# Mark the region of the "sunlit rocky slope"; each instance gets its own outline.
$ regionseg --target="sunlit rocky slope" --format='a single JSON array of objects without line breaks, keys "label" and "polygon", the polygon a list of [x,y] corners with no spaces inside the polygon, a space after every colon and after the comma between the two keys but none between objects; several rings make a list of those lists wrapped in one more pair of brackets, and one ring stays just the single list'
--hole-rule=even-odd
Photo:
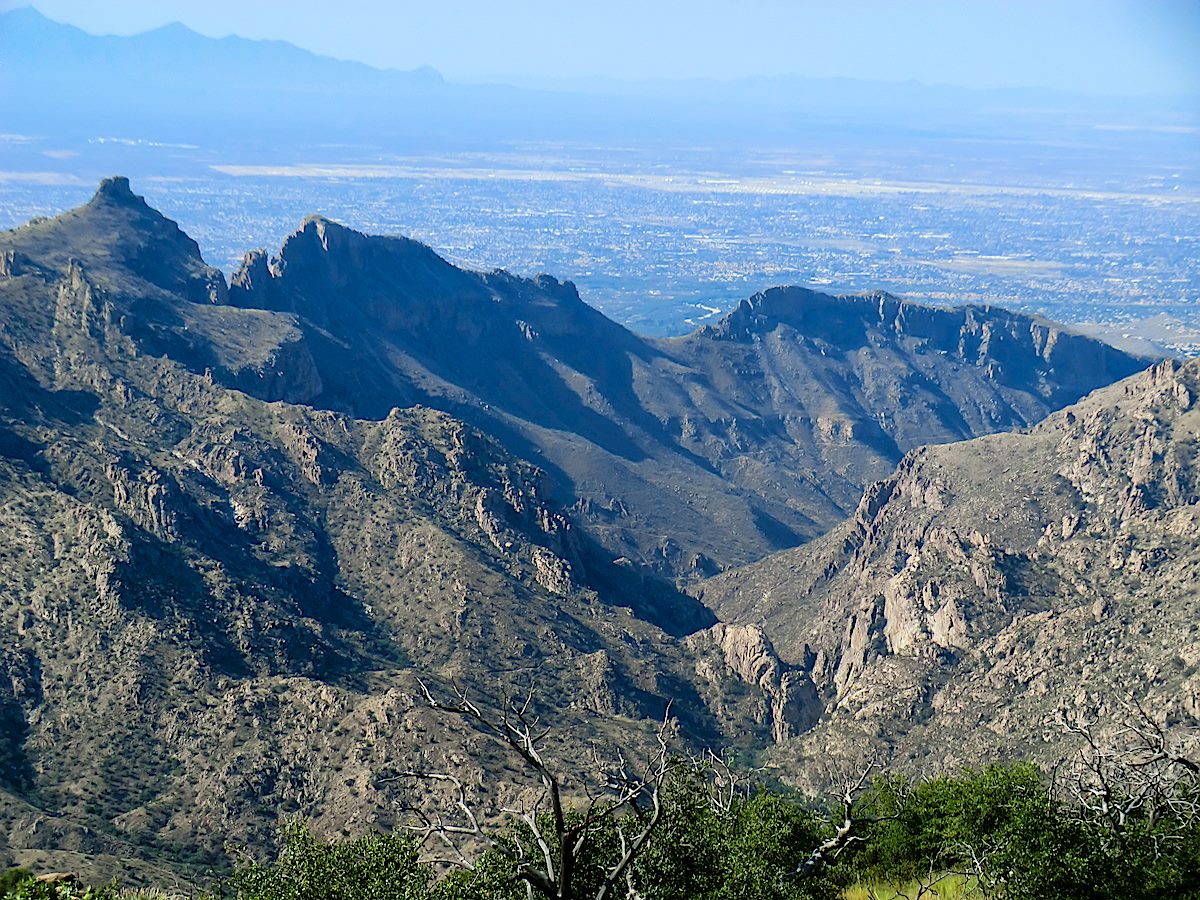
[{"label": "sunlit rocky slope", "polygon": [[917,450],[907,456],[892,476],[870,487],[852,518],[817,541],[712,580],[697,593],[725,620],[764,627],[797,679],[811,681],[809,719],[817,725],[779,750],[781,764],[828,753],[859,759],[878,750],[936,771],[1000,756],[1053,758],[1065,744],[1061,722],[1118,723],[1129,714],[1121,705],[1135,698],[1163,725],[1194,728],[1200,718],[1200,362],[1168,362],[1103,389],[1024,432]]}]

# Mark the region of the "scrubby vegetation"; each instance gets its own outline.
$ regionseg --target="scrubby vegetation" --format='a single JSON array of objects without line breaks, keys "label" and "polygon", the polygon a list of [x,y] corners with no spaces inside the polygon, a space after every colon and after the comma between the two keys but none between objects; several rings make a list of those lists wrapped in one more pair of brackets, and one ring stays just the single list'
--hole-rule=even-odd
[{"label": "scrubby vegetation", "polygon": [[881,779],[861,801],[876,817],[848,865],[866,881],[886,880],[930,887],[947,875],[974,880],[977,893],[990,898],[1053,900],[1060,898],[1200,898],[1200,830],[1193,816],[1180,816],[1169,808],[1136,805],[1132,796],[1113,794],[1107,806],[1128,805],[1130,814],[1115,818],[1057,796],[1033,765],[997,766],[957,778],[943,777],[917,784],[898,778]]},{"label": "scrubby vegetation", "polygon": [[[1001,900],[1200,898],[1200,823],[1195,819],[1195,779],[1181,779],[1156,803],[1114,791],[1100,804],[1073,801],[1033,765],[1000,766],[916,783],[894,775],[877,776],[856,793],[849,807],[828,808],[781,789],[723,790],[704,767],[691,763],[677,767],[661,789],[657,827],[617,884],[601,894],[606,878],[642,827],[649,808],[566,812],[569,825],[590,814],[596,827],[571,833],[584,835],[574,859],[576,870],[565,898],[640,898],[644,900],[815,900],[819,898],[974,897]],[[452,866],[432,862],[437,847],[406,831],[325,843],[300,822],[283,829],[278,857],[269,861],[244,861],[211,895],[229,900],[522,900],[547,896],[530,873],[544,870],[559,848],[540,846],[538,836],[554,832],[516,819],[491,836],[489,848]],[[124,895],[114,886],[87,889],[71,881],[38,884],[27,872],[0,879],[5,900],[113,900]]]},{"label": "scrubby vegetation", "polygon": [[85,885],[72,877],[57,878],[50,880],[40,880],[31,873],[19,868],[9,870],[0,876],[0,896],[6,900],[114,900],[122,894],[114,883],[99,888]]},{"label": "scrubby vegetation", "polygon": [[243,900],[408,900],[421,900],[428,897],[433,872],[431,867],[420,860],[420,848],[412,836],[407,834],[372,835],[333,843],[320,842],[303,823],[296,822],[282,829],[282,849],[276,861],[268,864],[251,863],[237,869],[228,885],[229,893]]}]

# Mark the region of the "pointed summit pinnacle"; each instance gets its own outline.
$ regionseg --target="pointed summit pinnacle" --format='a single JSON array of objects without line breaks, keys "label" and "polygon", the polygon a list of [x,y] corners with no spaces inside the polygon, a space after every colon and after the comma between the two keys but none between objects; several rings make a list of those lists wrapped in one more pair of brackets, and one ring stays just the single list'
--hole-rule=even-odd
[{"label": "pointed summit pinnacle", "polygon": [[133,193],[128,177],[119,175],[107,177],[101,180],[92,202],[105,201],[121,205],[146,205],[144,198]]}]

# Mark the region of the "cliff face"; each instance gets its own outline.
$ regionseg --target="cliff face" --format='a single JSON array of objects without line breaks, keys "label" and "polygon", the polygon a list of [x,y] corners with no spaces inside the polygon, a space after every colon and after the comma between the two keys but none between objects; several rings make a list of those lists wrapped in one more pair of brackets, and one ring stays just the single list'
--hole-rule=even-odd
[{"label": "cliff face", "polygon": [[[1115,373],[1127,367],[1125,355],[1108,345],[1070,331],[1053,322],[991,306],[931,307],[883,293],[839,297],[833,304],[828,296],[800,288],[775,288],[743,301],[726,319],[699,332],[715,340],[750,342],[783,327],[830,348],[861,349],[893,341],[913,356],[937,354],[952,367],[977,367],[994,392],[1015,397],[1033,393],[1055,408],[1072,402],[1096,387],[1096,372]],[[922,369],[945,391],[952,382],[928,362]],[[976,419],[968,424],[974,429],[995,429],[1011,423]],[[983,403],[978,410],[967,409],[968,413],[987,412]]]},{"label": "cliff face", "polygon": [[726,620],[758,624],[772,636],[783,657],[811,677],[822,697],[821,722],[780,753],[803,754],[818,748],[853,754],[888,745],[898,757],[952,765],[1007,753],[1054,755],[1058,718],[1102,719],[1117,712],[1122,697],[1137,696],[1169,723],[1200,721],[1200,596],[1195,589],[1200,577],[1200,362],[1167,362],[1087,397],[1026,432],[919,450],[907,456],[892,476],[867,490],[853,518],[817,542],[712,580],[697,594]]}]

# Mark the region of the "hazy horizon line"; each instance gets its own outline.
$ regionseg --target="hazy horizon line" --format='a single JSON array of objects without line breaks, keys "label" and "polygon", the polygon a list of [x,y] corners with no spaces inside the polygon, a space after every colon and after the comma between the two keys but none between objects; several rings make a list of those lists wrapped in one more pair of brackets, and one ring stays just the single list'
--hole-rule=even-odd
[{"label": "hazy horizon line", "polygon": [[531,72],[499,71],[473,74],[449,73],[429,61],[410,66],[379,65],[365,60],[319,50],[282,37],[251,37],[232,31],[216,34],[176,19],[155,26],[133,30],[99,31],[47,14],[33,2],[5,8],[0,0],[0,17],[29,11],[55,25],[74,29],[93,38],[131,39],[176,28],[211,41],[235,40],[253,44],[284,45],[318,58],[344,64],[364,67],[380,73],[432,73],[448,83],[467,86],[495,86],[554,93],[603,93],[604,88],[622,91],[648,87],[664,88],[697,85],[745,86],[750,84],[795,81],[830,84],[907,86],[932,91],[955,91],[986,95],[1008,95],[1034,93],[1068,99],[1131,101],[1141,99],[1176,101],[1200,97],[1200,91],[1141,90],[1122,93],[1107,91],[1087,91],[1038,83],[975,85],[943,80],[933,81],[912,76],[892,78],[867,77],[839,74],[808,74],[798,71],[779,73],[757,73],[733,75],[701,75],[697,74],[625,76],[618,74],[579,74],[552,77]]}]

